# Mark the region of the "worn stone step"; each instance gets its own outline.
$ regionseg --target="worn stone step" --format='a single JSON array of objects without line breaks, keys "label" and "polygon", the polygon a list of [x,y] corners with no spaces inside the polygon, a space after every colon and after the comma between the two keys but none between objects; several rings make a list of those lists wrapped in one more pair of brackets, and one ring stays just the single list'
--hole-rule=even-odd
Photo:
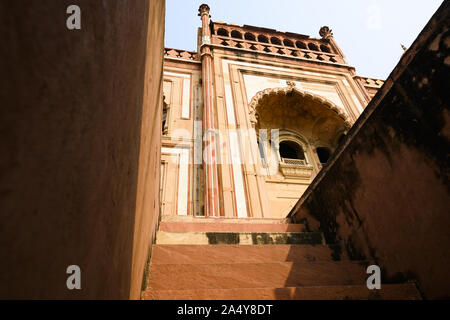
[{"label": "worn stone step", "polygon": [[161,218],[161,222],[182,222],[187,223],[185,222],[208,223],[215,223],[219,222],[224,223],[249,224],[247,223],[254,224],[286,224],[288,220],[285,218],[281,219],[277,218],[244,218],[222,217],[212,217],[190,216],[166,215],[162,215]]},{"label": "worn stone step", "polygon": [[420,295],[414,283],[407,283],[403,284],[396,284],[382,285],[381,290],[370,290],[364,285],[328,286],[304,287],[264,288],[244,288],[222,289],[175,290],[147,290],[143,292],[142,298],[145,300],[368,300],[421,300]]},{"label": "worn stone step", "polygon": [[268,244],[324,244],[324,239],[322,233],[316,232],[293,233],[289,232],[283,233],[252,233],[212,232],[187,232],[183,233],[179,232],[173,232],[157,231],[156,244],[190,244],[194,245],[221,244],[257,245]]},{"label": "worn stone step", "polygon": [[335,285],[365,285],[367,277],[365,263],[357,262],[330,262],[317,261],[300,263],[294,262],[250,263],[193,264],[150,264],[148,288],[154,290],[176,290],[199,289],[214,289],[287,287]]},{"label": "worn stone step", "polygon": [[163,222],[160,223],[159,231],[174,232],[245,232],[252,233],[256,232],[261,233],[270,232],[274,233],[287,232],[304,232],[304,225],[300,224],[264,223],[231,223],[224,221],[220,221],[207,223],[191,222]]},{"label": "worn stone step", "polygon": [[334,261],[333,253],[327,245],[261,245],[253,246],[231,245],[153,245],[151,264],[193,264],[216,263],[234,263],[283,262],[329,261]]}]

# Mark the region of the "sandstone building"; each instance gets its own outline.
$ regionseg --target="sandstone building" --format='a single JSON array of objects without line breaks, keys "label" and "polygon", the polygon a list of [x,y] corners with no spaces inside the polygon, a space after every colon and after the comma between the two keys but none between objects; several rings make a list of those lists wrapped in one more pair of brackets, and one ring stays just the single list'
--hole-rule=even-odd
[{"label": "sandstone building", "polygon": [[[166,48],[164,60],[164,106],[162,119],[161,178],[161,219],[149,266],[147,283],[142,295],[143,299],[413,299],[446,297],[448,290],[446,271],[437,261],[448,261],[449,251],[434,243],[450,241],[450,223],[447,213],[450,200],[445,189],[448,163],[442,150],[449,150],[448,130],[441,118],[445,118],[445,105],[441,83],[449,73],[445,62],[445,20],[448,15],[448,3],[439,10],[386,81],[360,77],[346,59],[327,26],[320,28],[320,38],[245,25],[241,26],[211,21],[209,6],[201,5],[198,12],[203,24],[198,33],[198,51],[194,52]],[[369,265],[379,265],[383,283],[380,290],[370,290],[366,283]],[[436,260],[421,259],[426,251]]]},{"label": "sandstone building", "polygon": [[[360,77],[346,59],[328,27],[321,27],[319,39],[305,35],[245,25],[239,26],[211,20],[208,5],[199,8],[202,24],[198,32],[198,53],[166,48],[164,60],[164,103],[162,137],[162,174],[161,187],[162,215],[273,218],[284,218],[326,162],[382,84],[382,80]],[[216,163],[207,163],[209,148],[218,154]],[[204,155],[202,151],[203,139],[206,139]],[[213,135],[207,136],[210,129],[215,130]]]},{"label": "sandstone building", "polygon": [[[2,138],[0,157],[0,244],[0,299],[422,299],[449,298],[450,228],[449,156],[450,144],[449,108],[450,2],[444,2],[385,81],[360,77],[346,59],[328,27],[321,27],[318,38],[251,26],[239,26],[211,20],[208,5],[199,6],[198,52],[164,48],[165,0],[122,1],[79,1],[83,18],[81,30],[67,30],[64,1],[43,0],[38,3],[0,2],[0,60],[2,64],[0,123]],[[383,282],[380,290],[370,290],[366,285],[368,265],[379,265]],[[66,269],[72,264],[81,267],[81,290],[68,289]]]}]

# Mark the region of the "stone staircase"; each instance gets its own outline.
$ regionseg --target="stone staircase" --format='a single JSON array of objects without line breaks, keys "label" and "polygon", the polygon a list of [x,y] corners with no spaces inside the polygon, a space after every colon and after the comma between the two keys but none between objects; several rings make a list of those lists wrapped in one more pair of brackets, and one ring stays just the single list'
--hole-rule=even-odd
[{"label": "stone staircase", "polygon": [[272,300],[306,299],[310,300],[325,299],[421,299],[414,283],[394,284],[382,284],[382,290],[369,290],[366,286],[366,268],[370,263],[366,261],[351,261],[345,255],[340,254],[339,245],[326,245],[322,233],[304,231],[303,225],[288,224],[279,219],[245,219],[174,217],[163,217],[153,249],[149,270],[149,277],[146,290],[142,294],[142,299],[163,300]]}]

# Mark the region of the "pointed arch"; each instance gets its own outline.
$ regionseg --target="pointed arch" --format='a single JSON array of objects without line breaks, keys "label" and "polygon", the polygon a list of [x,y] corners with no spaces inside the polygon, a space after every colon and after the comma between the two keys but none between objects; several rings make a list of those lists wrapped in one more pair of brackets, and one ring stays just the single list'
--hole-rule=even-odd
[{"label": "pointed arch", "polygon": [[251,100],[249,104],[249,110],[250,120],[253,126],[258,121],[258,117],[256,109],[262,99],[269,96],[274,95],[283,95],[294,94],[299,96],[304,99],[308,99],[313,101],[329,109],[335,113],[338,117],[342,119],[345,125],[348,130],[352,125],[352,124],[347,114],[343,112],[343,110],[333,102],[319,95],[304,91],[297,88],[294,83],[288,81],[288,87],[282,87],[268,88],[264,90],[258,92]]}]

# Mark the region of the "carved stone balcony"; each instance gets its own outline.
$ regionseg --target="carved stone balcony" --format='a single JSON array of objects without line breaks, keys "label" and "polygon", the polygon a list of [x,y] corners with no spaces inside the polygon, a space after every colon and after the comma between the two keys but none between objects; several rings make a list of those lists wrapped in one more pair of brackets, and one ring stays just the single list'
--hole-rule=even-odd
[{"label": "carved stone balcony", "polygon": [[310,179],[312,175],[313,171],[313,166],[307,164],[305,160],[297,159],[293,159],[281,158],[279,165],[280,170],[283,175],[287,178],[297,178]]}]

